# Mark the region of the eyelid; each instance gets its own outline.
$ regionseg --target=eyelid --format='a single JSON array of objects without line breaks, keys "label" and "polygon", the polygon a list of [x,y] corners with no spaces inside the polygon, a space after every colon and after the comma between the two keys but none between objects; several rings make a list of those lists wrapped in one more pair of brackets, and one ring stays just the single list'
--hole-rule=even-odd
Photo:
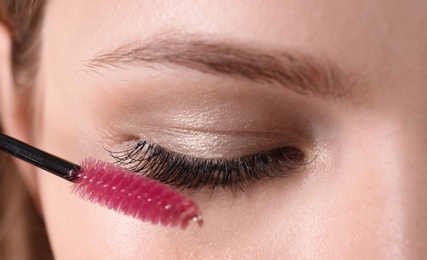
[{"label": "eyelid", "polygon": [[311,148],[313,143],[309,131],[302,131],[294,125],[286,129],[269,129],[269,131],[219,131],[208,129],[192,129],[172,127],[161,127],[145,126],[139,129],[138,134],[130,135],[124,135],[123,132],[132,132],[136,133],[136,130],[120,130],[109,134],[109,139],[104,138],[104,142],[107,142],[106,146],[115,150],[124,150],[135,144],[140,140],[147,140],[160,146],[181,154],[199,158],[211,159],[232,158],[237,158],[285,146],[290,146],[302,148],[307,150]]},{"label": "eyelid", "polygon": [[176,188],[197,190],[207,187],[214,189],[217,187],[228,188],[235,190],[243,190],[247,183],[263,179],[273,179],[287,177],[292,173],[302,170],[307,163],[305,154],[297,148],[293,147],[282,147],[247,156],[231,159],[210,159],[196,158],[171,151],[160,146],[146,141],[138,141],[133,147],[120,151],[108,151],[118,165],[132,171],[138,172],[146,176],[157,180]]}]

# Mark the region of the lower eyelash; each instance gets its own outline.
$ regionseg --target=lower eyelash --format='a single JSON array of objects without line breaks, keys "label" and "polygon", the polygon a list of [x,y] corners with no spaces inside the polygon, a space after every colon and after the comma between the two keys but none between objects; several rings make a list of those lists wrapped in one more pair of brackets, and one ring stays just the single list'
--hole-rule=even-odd
[{"label": "lower eyelash", "polygon": [[207,187],[214,189],[218,187],[244,190],[244,184],[253,182],[257,180],[280,178],[288,176],[302,166],[307,165],[304,153],[298,149],[293,147],[285,147],[274,149],[256,154],[232,159],[212,159],[196,158],[170,151],[160,146],[144,141],[139,141],[134,147],[121,151],[108,151],[111,156],[115,159],[117,165],[132,171],[140,173],[148,177],[169,185],[175,188],[197,190]]}]

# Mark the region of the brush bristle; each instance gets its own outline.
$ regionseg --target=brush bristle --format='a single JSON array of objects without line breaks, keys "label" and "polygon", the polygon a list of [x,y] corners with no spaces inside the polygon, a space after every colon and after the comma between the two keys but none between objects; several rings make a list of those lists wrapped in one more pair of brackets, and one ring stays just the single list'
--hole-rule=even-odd
[{"label": "brush bristle", "polygon": [[187,228],[189,221],[194,221],[201,225],[202,221],[199,211],[198,205],[178,192],[159,182],[111,164],[93,159],[85,159],[81,164],[81,170],[77,173],[78,177],[74,184],[73,191],[81,197],[95,203],[108,208],[143,221],[148,221],[154,224],[159,224],[167,226]]}]

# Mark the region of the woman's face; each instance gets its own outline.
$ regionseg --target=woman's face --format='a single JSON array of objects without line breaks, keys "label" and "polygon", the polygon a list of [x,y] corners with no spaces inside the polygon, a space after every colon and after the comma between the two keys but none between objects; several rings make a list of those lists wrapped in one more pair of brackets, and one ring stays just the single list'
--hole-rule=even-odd
[{"label": "woman's face", "polygon": [[[288,174],[288,178],[264,178],[250,182],[247,175],[242,175],[243,182],[215,187],[214,191],[208,186],[182,192],[199,203],[206,224],[201,228],[193,224],[186,230],[157,226],[127,217],[75,197],[70,191],[70,184],[52,175],[41,172],[36,173],[38,196],[54,253],[57,259],[256,258],[362,258],[380,256],[391,258],[426,256],[427,230],[427,162],[427,86],[427,5],[425,1],[317,1],[125,1],[52,1],[47,4],[43,26],[40,76],[37,80],[34,134],[37,146],[74,162],[90,157],[115,162],[106,150],[119,151],[135,146],[138,140],[145,140],[190,158],[225,159],[243,157],[283,147],[292,147],[301,152],[294,161],[303,161],[304,165],[289,173],[283,166],[273,170],[277,175]],[[279,165],[277,156],[272,156],[272,167]]]}]

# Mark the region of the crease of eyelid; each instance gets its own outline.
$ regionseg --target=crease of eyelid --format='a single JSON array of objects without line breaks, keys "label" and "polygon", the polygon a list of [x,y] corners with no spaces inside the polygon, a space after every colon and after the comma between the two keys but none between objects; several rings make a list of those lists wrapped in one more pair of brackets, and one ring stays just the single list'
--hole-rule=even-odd
[{"label": "crease of eyelid", "polygon": [[[148,133],[152,132],[178,135],[176,134],[191,135],[207,135],[230,136],[234,136],[240,138],[260,138],[267,137],[271,139],[289,140],[296,144],[300,144],[306,146],[312,146],[308,144],[314,143],[311,136],[310,138],[310,133],[299,130],[302,127],[297,127],[289,129],[275,128],[271,128],[260,131],[255,131],[238,130],[234,131],[222,130],[206,130],[187,127],[149,127],[145,126],[137,129],[141,132]],[[102,138],[101,139],[107,146],[112,147],[121,144],[125,144],[129,142],[134,142],[138,140],[144,139],[143,136],[132,134],[123,135],[123,129],[109,130],[108,132],[104,127],[96,130]],[[117,136],[121,136],[119,140]]]},{"label": "crease of eyelid", "polygon": [[[278,148],[284,145],[298,147],[308,151],[312,151],[315,143],[308,133],[304,132],[295,133],[295,131],[289,131],[278,133],[260,133],[256,132],[243,135],[230,135],[212,134],[210,131],[201,133],[199,131],[193,132],[181,132],[169,129],[162,129],[161,137],[153,137],[153,135],[148,134],[151,138],[147,137],[147,133],[145,130],[144,135],[129,135],[119,140],[115,139],[107,143],[105,138],[103,147],[116,150],[126,148],[136,143],[141,140],[145,140],[149,139],[153,142],[160,146],[165,145],[170,148],[175,147],[177,153],[190,156],[195,153],[205,159],[223,159],[224,152],[228,150],[230,159],[241,157],[247,154],[261,152],[266,149],[273,149]],[[241,154],[245,151],[249,153]],[[169,141],[174,139],[178,141]]]},{"label": "crease of eyelid", "polygon": [[[223,136],[233,136],[241,138],[242,137],[260,137],[279,138],[283,139],[284,135],[288,137],[287,139],[294,140],[301,139],[297,137],[303,134],[291,134],[289,130],[285,131],[281,129],[269,129],[262,131],[255,131],[235,130],[237,131],[219,130],[216,129],[212,130],[206,130],[187,128],[170,127],[168,128],[161,128],[161,131],[167,134],[171,133],[176,135],[180,134],[187,135],[200,135]],[[126,140],[133,140],[140,139],[140,136],[129,136]]]},{"label": "crease of eyelid", "polygon": [[112,50],[104,50],[97,53],[93,59],[84,61],[85,70],[90,70],[102,76],[101,69],[127,68],[131,65],[154,69],[159,65],[167,66],[172,68],[176,66],[195,70],[205,73],[220,75],[225,75],[244,80],[260,83],[283,86],[299,94],[316,96],[328,100],[349,100],[354,99],[353,92],[355,82],[350,82],[349,77],[342,70],[325,58],[317,59],[309,55],[298,52],[259,49],[233,41],[216,41],[214,36],[170,34],[165,34],[138,42],[132,42]]}]

